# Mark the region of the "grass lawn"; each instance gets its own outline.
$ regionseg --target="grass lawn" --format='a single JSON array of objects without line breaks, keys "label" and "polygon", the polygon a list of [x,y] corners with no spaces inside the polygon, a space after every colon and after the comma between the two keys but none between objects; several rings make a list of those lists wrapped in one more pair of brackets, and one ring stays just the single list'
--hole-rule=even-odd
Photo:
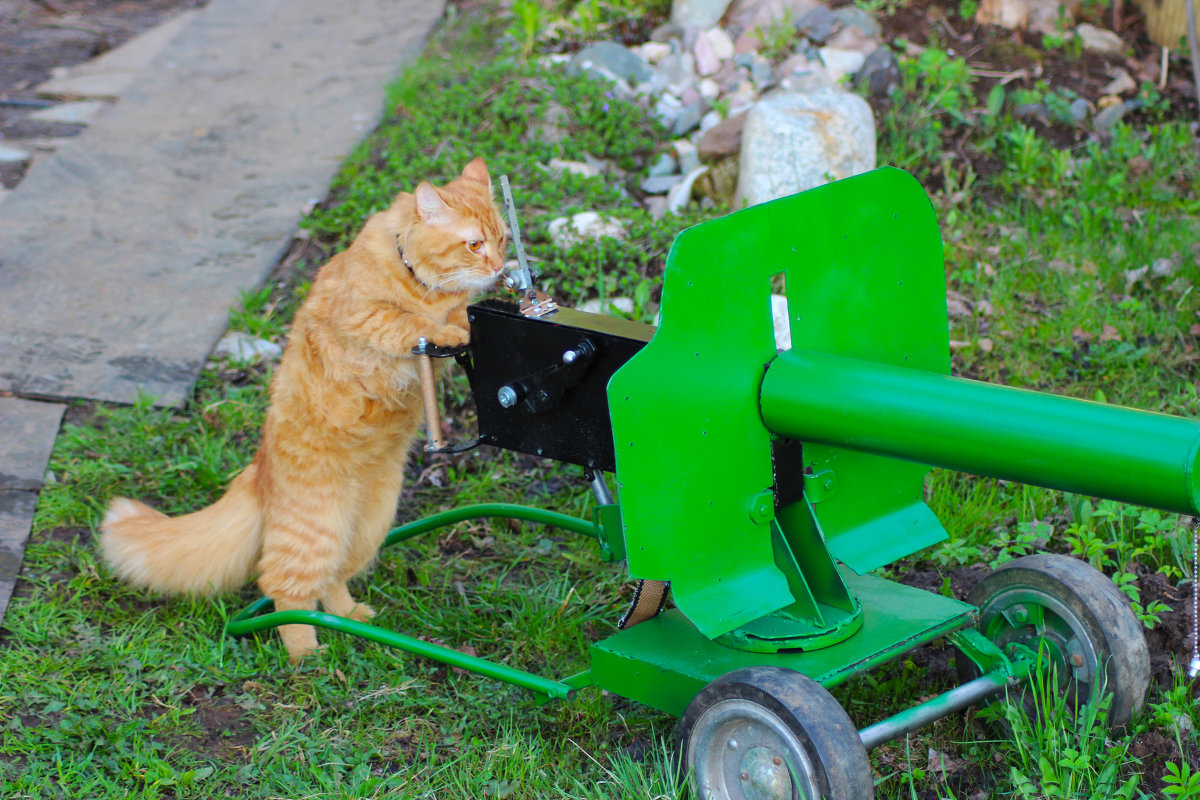
[{"label": "grass lawn", "polygon": [[[111,495],[129,494],[174,514],[210,503],[253,453],[266,403],[267,367],[213,361],[186,409],[75,405],[56,445],[20,584],[0,637],[0,797],[145,798],[269,797],[588,798],[680,796],[668,757],[673,719],[613,695],[583,689],[569,702],[538,703],[526,692],[355,639],[324,633],[325,650],[293,669],[274,634],[235,639],[220,635],[227,618],[257,598],[253,588],[205,600],[157,598],[118,583],[98,560],[93,532]],[[1098,142],[1060,149],[1011,116],[1009,103],[977,98],[968,74],[945,54],[905,61],[905,88],[881,111],[879,163],[905,165],[930,189],[944,237],[954,371],[959,375],[1193,417],[1200,411],[1196,344],[1200,331],[1197,143],[1192,128],[1160,103]],[[449,21],[420,60],[388,92],[389,118],[351,156],[272,281],[230,313],[232,327],[281,341],[319,263],[348,242],[366,216],[421,179],[445,180],[477,154],[487,157],[493,176],[507,174],[517,194],[527,246],[548,291],[568,306],[596,297],[632,297],[638,320],[655,317],[665,255],[679,230],[728,211],[697,206],[655,222],[616,178],[554,175],[543,168],[550,159],[608,159],[637,187],[646,160],[670,140],[639,108],[610,95],[605,86],[497,50],[505,14]],[[533,524],[470,522],[396,546],[353,589],[380,612],[379,624],[556,679],[586,669],[588,644],[613,631],[630,591],[622,565],[602,563],[591,541]],[[1037,725],[1011,714],[1009,728],[979,726],[978,713],[955,715],[871,753],[879,798],[1200,797],[1196,710],[1185,678],[1162,661],[1144,713],[1124,733],[1105,736],[1102,718],[1049,712]],[[948,593],[976,568],[1042,550],[1073,554],[1106,571],[1130,596],[1150,635],[1180,618],[1191,553],[1191,530],[1176,516],[1004,482],[935,470],[927,484],[927,500],[951,533],[949,541],[885,571]],[[515,502],[588,516],[591,495],[580,469],[503,452],[478,450],[456,457],[414,456],[398,520],[480,501]],[[861,727],[954,684],[949,651],[934,645],[842,686],[834,693]],[[561,249],[550,242],[547,224],[556,217],[596,209],[623,221],[629,237]],[[454,427],[472,430],[472,404],[462,377],[445,384],[443,402]],[[995,167],[984,174],[943,156],[947,131],[958,132]],[[536,55],[538,23],[520,2],[509,37]],[[567,110],[562,137],[532,135],[558,108]]]}]

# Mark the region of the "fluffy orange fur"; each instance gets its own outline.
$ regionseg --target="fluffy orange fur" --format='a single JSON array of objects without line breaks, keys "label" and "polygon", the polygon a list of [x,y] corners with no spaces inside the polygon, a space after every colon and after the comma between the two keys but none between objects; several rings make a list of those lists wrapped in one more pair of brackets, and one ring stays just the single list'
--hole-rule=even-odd
[{"label": "fluffy orange fur", "polygon": [[[321,267],[306,303],[297,312],[282,360],[271,384],[269,404],[258,453],[213,506],[173,519],[133,499],[114,498],[102,523],[101,546],[109,566],[131,583],[170,593],[205,594],[237,587],[257,573],[259,586],[279,610],[322,608],[331,613],[363,621],[374,612],[351,597],[345,582],[369,565],[395,516],[408,451],[424,415],[412,349],[422,336],[435,345],[456,346],[469,341],[466,305],[494,283],[502,267],[507,230],[494,202],[486,164],[477,157],[460,176],[441,188],[422,182],[413,193],[400,193],[388,209],[372,216],[351,246]],[[318,646],[314,627],[288,624],[279,631],[293,663]]]}]

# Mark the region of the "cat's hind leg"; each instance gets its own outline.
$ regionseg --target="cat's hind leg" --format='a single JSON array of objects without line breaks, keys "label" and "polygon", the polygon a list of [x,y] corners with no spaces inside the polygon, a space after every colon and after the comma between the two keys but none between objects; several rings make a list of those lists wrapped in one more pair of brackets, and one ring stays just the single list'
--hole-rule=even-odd
[{"label": "cat's hind leg", "polygon": [[[317,602],[335,584],[338,565],[343,562],[353,521],[352,502],[338,489],[335,480],[293,481],[270,496],[265,503],[262,553],[258,564],[260,589],[274,601],[277,610],[315,610]],[[291,661],[296,663],[317,648],[316,631],[311,625],[281,625],[279,631]]]},{"label": "cat's hind leg", "polygon": [[336,579],[321,598],[324,610],[364,622],[376,614],[367,604],[356,602],[345,585],[348,580],[366,568],[374,559],[382,542],[395,519],[397,505],[403,481],[404,458],[393,458],[390,463],[382,464],[372,471],[360,496],[362,505],[342,563],[336,574]]}]

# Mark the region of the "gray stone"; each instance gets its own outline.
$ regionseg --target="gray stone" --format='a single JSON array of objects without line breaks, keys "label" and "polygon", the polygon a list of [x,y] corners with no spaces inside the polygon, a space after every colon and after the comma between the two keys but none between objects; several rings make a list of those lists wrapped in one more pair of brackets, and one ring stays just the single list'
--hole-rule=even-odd
[{"label": "gray stone", "polygon": [[532,122],[526,132],[526,136],[532,139],[540,138],[544,142],[551,144],[561,143],[567,136],[569,132],[570,115],[566,108],[557,103],[551,102],[542,116],[538,119]]},{"label": "gray stone", "polygon": [[274,360],[282,355],[282,347],[268,340],[261,339],[240,331],[230,331],[218,342],[213,351],[213,355],[228,358],[236,362],[250,363],[262,360]]},{"label": "gray stone", "polygon": [[670,21],[677,26],[704,29],[710,28],[719,22],[730,4],[730,0],[673,0]]},{"label": "gray stone", "polygon": [[669,153],[662,153],[649,165],[647,173],[649,177],[660,177],[674,174],[677,170],[678,166],[674,158]]},{"label": "gray stone", "polygon": [[55,77],[37,86],[36,90],[40,95],[56,97],[79,97],[115,99],[125,94],[139,75],[145,71],[164,48],[192,22],[198,12],[194,10],[187,10],[89,61],[67,69],[65,75]]},{"label": "gray stone", "polygon": [[22,163],[30,160],[30,153],[26,150],[0,143],[0,163]]},{"label": "gray stone", "polygon": [[66,407],[61,404],[28,400],[12,397],[0,397],[0,489],[36,490],[42,486],[50,455]]},{"label": "gray stone", "polygon": [[29,119],[41,122],[54,123],[85,124],[91,124],[103,109],[110,105],[104,101],[90,100],[88,101],[65,102],[31,113]]},{"label": "gray stone", "polygon": [[878,48],[870,54],[854,77],[853,82],[856,87],[865,87],[869,94],[875,97],[887,97],[893,89],[898,88],[902,85],[902,77],[898,61],[890,48],[885,46]]},{"label": "gray stone", "polygon": [[660,61],[655,69],[667,91],[677,96],[682,95],[686,90],[695,88],[697,84],[697,79],[694,56],[689,52],[682,52],[669,55]]},{"label": "gray stone", "polygon": [[0,621],[4,617],[21,569],[25,547],[31,528],[37,501],[37,493],[29,491],[0,489]]},{"label": "gray stone", "polygon": [[837,24],[844,28],[855,28],[868,37],[880,36],[881,28],[878,22],[867,12],[858,6],[852,4],[843,6],[832,13]]},{"label": "gray stone", "polygon": [[1012,113],[1014,118],[1019,119],[1038,119],[1044,122],[1048,122],[1048,112],[1046,107],[1041,103],[1022,103],[1014,107]]},{"label": "gray stone", "polygon": [[797,24],[798,31],[811,41],[817,44],[822,44],[833,35],[835,20],[834,13],[825,5],[818,5],[806,14]]},{"label": "gray stone", "polygon": [[875,127],[870,107],[861,96],[833,90],[821,90],[805,94],[782,94],[763,100],[750,111],[743,134],[738,185],[734,206],[755,205],[822,185],[829,182],[873,169],[875,165]]},{"label": "gray stone", "polygon": [[684,180],[684,176],[676,174],[674,175],[652,176],[644,180],[641,185],[642,191],[651,195],[665,194],[677,184]]},{"label": "gray stone", "polygon": [[1103,132],[1107,132],[1121,120],[1130,108],[1128,102],[1121,102],[1108,106],[1097,113],[1093,120],[1093,126],[1096,131]]},{"label": "gray stone", "polygon": [[672,128],[672,134],[677,137],[685,135],[699,126],[701,120],[707,111],[709,106],[706,101],[701,100],[684,107],[676,119]]},{"label": "gray stone", "polygon": [[744,32],[752,34],[759,28],[765,29],[784,20],[789,20],[794,24],[820,4],[820,0],[735,0],[730,9],[728,15],[730,32],[736,35]]},{"label": "gray stone", "polygon": [[700,167],[700,158],[697,146],[691,142],[685,139],[679,139],[672,143],[674,149],[680,166],[680,172],[686,175]]},{"label": "gray stone", "polygon": [[622,45],[612,42],[601,42],[589,46],[579,51],[572,59],[568,66],[568,73],[573,74],[583,73],[601,79],[625,81],[631,85],[650,81],[654,76],[654,71],[640,56]]},{"label": "gray stone", "polygon": [[1076,98],[1071,104],[1069,108],[1069,112],[1072,119],[1076,122],[1080,122],[1086,119],[1090,111],[1090,104],[1085,98]]},{"label": "gray stone", "polygon": [[167,406],[185,401],[210,349],[225,330],[228,311],[242,291],[259,285],[288,247],[306,204],[323,194],[344,155],[376,124],[383,109],[382,88],[418,50],[443,8],[441,1],[357,0],[354,13],[339,13],[323,0],[211,0],[128,94],[84,133],[34,165],[6,202],[0,215],[0,390],[39,396],[78,397],[129,403],[143,390]]}]

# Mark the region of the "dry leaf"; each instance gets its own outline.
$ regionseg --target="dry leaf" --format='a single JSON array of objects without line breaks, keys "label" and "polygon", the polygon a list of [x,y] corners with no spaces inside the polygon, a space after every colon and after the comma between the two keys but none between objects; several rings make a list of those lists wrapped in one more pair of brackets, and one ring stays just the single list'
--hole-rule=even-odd
[{"label": "dry leaf", "polygon": [[978,340],[978,345],[981,350],[986,353],[991,353],[994,348],[994,342],[989,338],[982,338]]},{"label": "dry leaf", "polygon": [[1100,341],[1120,341],[1123,339],[1116,328],[1104,323],[1100,337]]}]

